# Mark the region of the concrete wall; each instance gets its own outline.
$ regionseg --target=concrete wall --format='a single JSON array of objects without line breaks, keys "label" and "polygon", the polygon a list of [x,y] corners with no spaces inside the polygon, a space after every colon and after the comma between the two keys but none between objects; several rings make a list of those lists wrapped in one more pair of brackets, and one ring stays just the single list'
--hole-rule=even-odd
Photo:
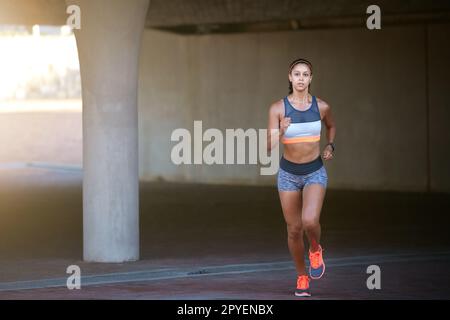
[{"label": "concrete wall", "polygon": [[[266,128],[268,105],[287,94],[287,66],[296,57],[306,57],[312,61],[315,68],[312,92],[332,105],[337,125],[336,151],[335,159],[326,163],[330,188],[426,191],[429,183],[431,190],[450,192],[449,169],[445,165],[449,152],[450,142],[445,120],[450,118],[447,106],[449,98],[447,74],[450,70],[449,62],[445,60],[449,52],[448,37],[450,25],[428,26],[386,27],[378,31],[363,29],[318,30],[291,32],[193,36],[180,36],[147,30],[144,35],[141,57],[139,102],[140,130],[140,175],[143,180],[165,179],[171,181],[187,181],[211,183],[248,184],[264,184],[275,185],[275,176],[260,176],[258,165],[173,165],[170,159],[171,149],[176,143],[170,141],[172,131],[177,128],[186,128],[193,132],[193,120],[203,120],[203,129],[218,128],[224,132],[225,128]],[[427,108],[429,108],[430,123],[427,127]],[[322,133],[325,142],[325,128]]]},{"label": "concrete wall", "polygon": [[444,25],[433,25],[428,28],[428,49],[429,81],[430,128],[429,132],[430,136],[430,178],[431,190],[450,192],[450,161],[449,157],[450,143],[450,128],[449,124],[450,118],[450,63],[449,59],[450,55],[450,24]]}]

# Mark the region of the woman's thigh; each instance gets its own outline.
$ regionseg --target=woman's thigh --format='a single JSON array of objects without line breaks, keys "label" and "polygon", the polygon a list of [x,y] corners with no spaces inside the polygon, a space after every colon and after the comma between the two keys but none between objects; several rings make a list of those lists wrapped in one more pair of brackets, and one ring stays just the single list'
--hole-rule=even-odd
[{"label": "woman's thigh", "polygon": [[279,191],[279,195],[283,213],[284,218],[287,225],[290,226],[300,228],[302,219],[302,191]]},{"label": "woman's thigh", "polygon": [[280,168],[277,177],[278,191],[283,212],[284,218],[288,226],[300,227],[301,225],[302,194],[301,187],[302,187],[301,182],[298,177],[287,172],[286,172]]},{"label": "woman's thigh", "polygon": [[321,184],[315,183],[313,184],[309,184],[305,186],[303,190],[302,207],[302,221],[306,221],[319,223],[320,215],[325,195],[327,189]]}]

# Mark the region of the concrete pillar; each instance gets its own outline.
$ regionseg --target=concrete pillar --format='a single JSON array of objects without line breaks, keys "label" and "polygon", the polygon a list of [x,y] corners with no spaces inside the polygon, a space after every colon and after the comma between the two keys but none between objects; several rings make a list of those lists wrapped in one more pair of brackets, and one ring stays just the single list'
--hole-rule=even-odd
[{"label": "concrete pillar", "polygon": [[75,31],[79,55],[82,86],[83,112],[83,216],[84,260],[95,262],[121,262],[139,259],[139,187],[138,164],[138,128],[137,109],[138,65],[141,39],[149,1],[145,0],[66,0],[67,5],[79,5],[81,12],[81,29]]}]

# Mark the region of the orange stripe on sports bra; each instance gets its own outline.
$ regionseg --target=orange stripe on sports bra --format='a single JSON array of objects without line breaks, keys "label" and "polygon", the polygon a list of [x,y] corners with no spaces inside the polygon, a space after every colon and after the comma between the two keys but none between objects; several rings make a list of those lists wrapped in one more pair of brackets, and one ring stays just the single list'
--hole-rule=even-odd
[{"label": "orange stripe on sports bra", "polygon": [[315,142],[320,141],[320,135],[316,136],[298,137],[286,138],[285,136],[282,140],[282,143],[287,144],[297,143],[302,142]]}]

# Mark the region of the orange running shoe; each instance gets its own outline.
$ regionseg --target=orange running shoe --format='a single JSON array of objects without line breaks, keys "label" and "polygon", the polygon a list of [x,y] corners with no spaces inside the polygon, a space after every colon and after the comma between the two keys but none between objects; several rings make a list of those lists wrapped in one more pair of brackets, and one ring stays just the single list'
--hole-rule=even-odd
[{"label": "orange running shoe", "polygon": [[309,282],[310,280],[308,276],[306,275],[299,275],[297,279],[297,288],[295,292],[295,296],[302,297],[310,297],[311,295],[310,291],[309,290]]},{"label": "orange running shoe", "polygon": [[319,244],[319,250],[315,252],[313,252],[309,251],[309,255],[310,265],[309,269],[310,277],[313,279],[320,279],[323,275],[325,271],[325,264],[323,260],[322,252],[322,248]]}]

